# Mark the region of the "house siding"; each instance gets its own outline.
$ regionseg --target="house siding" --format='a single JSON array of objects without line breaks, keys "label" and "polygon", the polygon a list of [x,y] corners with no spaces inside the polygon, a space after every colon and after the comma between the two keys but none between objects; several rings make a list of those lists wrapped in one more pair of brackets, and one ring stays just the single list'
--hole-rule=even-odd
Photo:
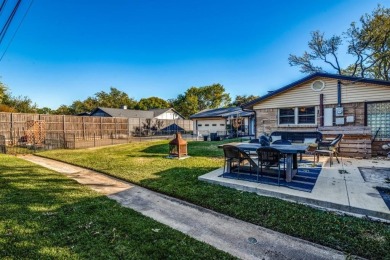
[{"label": "house siding", "polygon": [[[320,100],[320,94],[324,94],[324,105],[337,104],[337,80],[335,79],[318,78],[299,85],[295,87],[261,102],[253,106],[254,110],[269,108],[279,108],[299,106],[314,106],[319,104]],[[377,85],[357,82],[353,84],[347,81],[342,81],[341,90],[341,102],[343,103],[369,102],[376,101],[384,101],[389,100],[390,94],[390,87],[386,86]],[[311,84],[317,80],[322,80],[325,84],[325,88],[321,91],[313,91],[311,88]]]}]

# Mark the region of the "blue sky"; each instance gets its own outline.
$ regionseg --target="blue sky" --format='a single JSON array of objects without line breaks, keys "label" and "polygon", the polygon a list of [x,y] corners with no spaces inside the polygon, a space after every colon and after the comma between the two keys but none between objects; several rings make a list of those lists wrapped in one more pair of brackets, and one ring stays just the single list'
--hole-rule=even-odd
[{"label": "blue sky", "polygon": [[[352,21],[357,21],[363,13],[370,13],[379,3],[389,8],[388,1],[345,0],[288,1],[234,0],[113,0],[109,1],[71,0],[64,1],[44,0],[34,0],[22,24],[11,42],[13,35],[28,7],[31,0],[24,0],[6,37],[0,45],[0,58],[10,43],[0,64],[0,81],[7,85],[13,95],[29,96],[40,107],[58,108],[62,104],[69,105],[76,100],[82,100],[100,91],[108,91],[111,86],[123,91],[136,100],[153,96],[165,99],[175,98],[192,86],[200,87],[217,83],[222,84],[233,99],[237,95],[261,95],[299,79],[304,76],[297,67],[290,67],[287,60],[290,53],[300,55],[305,51],[312,31],[321,30],[328,36],[346,31]],[[5,15],[0,15],[0,26],[4,23]],[[348,58],[344,57],[340,63],[348,65]]]}]

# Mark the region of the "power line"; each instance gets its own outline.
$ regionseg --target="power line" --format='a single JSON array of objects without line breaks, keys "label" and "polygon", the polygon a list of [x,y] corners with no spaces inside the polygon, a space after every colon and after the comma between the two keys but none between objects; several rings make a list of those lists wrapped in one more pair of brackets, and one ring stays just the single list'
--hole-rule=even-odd
[{"label": "power line", "polygon": [[4,0],[1,5],[0,8],[0,16],[3,9],[7,2],[7,0]]},{"label": "power line", "polygon": [[[20,27],[28,13],[31,7],[34,0],[31,0],[31,1],[26,11],[19,24],[11,38],[8,44],[1,57],[0,56],[0,60],[1,62],[3,58],[7,51],[15,36]],[[1,44],[1,40],[0,42]]]},{"label": "power line", "polygon": [[21,0],[18,0],[17,4],[16,4],[7,20],[5,24],[0,33],[0,46],[2,41],[3,40],[7,30],[8,30],[9,26],[11,23],[20,4]]}]

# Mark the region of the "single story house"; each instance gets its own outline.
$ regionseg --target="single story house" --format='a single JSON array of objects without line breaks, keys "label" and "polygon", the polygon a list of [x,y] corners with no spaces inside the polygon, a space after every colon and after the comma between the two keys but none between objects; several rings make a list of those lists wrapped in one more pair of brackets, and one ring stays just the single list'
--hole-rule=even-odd
[{"label": "single story house", "polygon": [[341,133],[345,136],[340,144],[340,152],[342,156],[348,156],[369,158],[373,155],[386,155],[389,151],[384,150],[384,144],[390,143],[390,81],[379,80],[323,73],[314,73],[247,103],[242,106],[246,110],[251,109],[255,114],[256,136],[265,133],[269,134],[274,131],[319,131],[330,137]]},{"label": "single story house", "polygon": [[[194,126],[193,125],[194,133],[201,135],[208,135],[212,133],[216,133],[224,136],[233,134],[233,132],[242,135],[255,135],[254,112],[250,111],[245,111],[240,107],[229,107],[225,108],[212,109],[204,110],[200,112],[190,116],[190,118],[193,122]],[[238,124],[235,122],[239,122]]]},{"label": "single story house", "polygon": [[174,120],[181,119],[186,119],[182,115],[172,108],[161,109],[139,110],[134,110],[123,108],[120,109],[116,108],[109,108],[99,107],[90,112],[89,116],[112,117],[118,117],[137,118],[160,119]]}]

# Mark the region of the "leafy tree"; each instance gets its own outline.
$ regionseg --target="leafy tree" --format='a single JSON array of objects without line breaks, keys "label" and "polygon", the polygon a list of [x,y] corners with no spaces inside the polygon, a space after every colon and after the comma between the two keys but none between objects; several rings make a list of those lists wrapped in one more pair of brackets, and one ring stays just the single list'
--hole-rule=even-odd
[{"label": "leafy tree", "polygon": [[42,107],[44,108],[37,108],[36,113],[41,114],[53,114],[55,111],[50,108],[46,107]]},{"label": "leafy tree", "polygon": [[129,108],[134,108],[138,104],[137,103],[134,99],[130,98],[129,97],[126,93],[119,90],[113,87],[110,87],[110,92],[108,93],[102,91],[95,94],[97,105],[103,107],[115,108],[119,108],[125,105]]},{"label": "leafy tree", "polygon": [[75,113],[75,111],[71,109],[71,107],[70,106],[62,105],[61,106],[57,108],[54,112],[54,114],[61,115],[74,115]]},{"label": "leafy tree", "polygon": [[17,112],[17,110],[13,108],[8,106],[9,105],[1,104],[0,105],[0,112],[6,112],[13,113]]},{"label": "leafy tree", "polygon": [[305,53],[301,56],[289,55],[289,64],[292,66],[300,66],[300,72],[307,73],[321,72],[325,71],[321,66],[315,65],[320,62],[335,70],[338,74],[382,79],[389,80],[390,64],[390,9],[379,6],[370,14],[366,14],[361,17],[359,24],[352,22],[349,29],[343,34],[348,44],[348,49],[347,54],[352,55],[354,59],[354,63],[344,68],[340,65],[338,54],[339,47],[343,44],[341,36],[333,36],[329,38],[325,38],[324,33],[317,31],[311,33],[311,39],[308,44],[310,51]]},{"label": "leafy tree", "polygon": [[73,102],[71,106],[61,105],[55,112],[55,114],[73,114],[73,115],[85,112],[89,112],[98,107],[120,108],[125,105],[129,108],[134,108],[137,103],[134,99],[129,98],[127,94],[111,86],[109,93],[102,91],[95,93],[94,97],[88,97],[83,101],[77,100]]},{"label": "leafy tree", "polygon": [[259,98],[259,96],[249,95],[250,96],[246,95],[237,95],[235,99],[231,104],[231,106],[240,106],[255,99]]},{"label": "leafy tree", "polygon": [[37,108],[37,104],[33,103],[31,99],[26,96],[19,96],[15,97],[10,94],[12,93],[6,93],[3,97],[3,105],[5,105],[14,110],[14,112],[27,113],[36,113]]},{"label": "leafy tree", "polygon": [[169,108],[170,106],[170,104],[166,101],[163,99],[156,97],[150,97],[148,98],[142,98],[137,104],[135,108],[141,110],[145,110],[163,108]]},{"label": "leafy tree", "polygon": [[180,112],[183,116],[187,117],[205,109],[211,109],[228,106],[231,101],[230,94],[226,93],[224,87],[220,84],[214,84],[210,86],[198,87],[192,87],[187,90],[184,94],[180,94],[177,98],[171,101],[175,109]]},{"label": "leafy tree", "polygon": [[7,88],[1,81],[0,83],[0,103],[1,103],[3,99],[6,94],[7,90]]}]

